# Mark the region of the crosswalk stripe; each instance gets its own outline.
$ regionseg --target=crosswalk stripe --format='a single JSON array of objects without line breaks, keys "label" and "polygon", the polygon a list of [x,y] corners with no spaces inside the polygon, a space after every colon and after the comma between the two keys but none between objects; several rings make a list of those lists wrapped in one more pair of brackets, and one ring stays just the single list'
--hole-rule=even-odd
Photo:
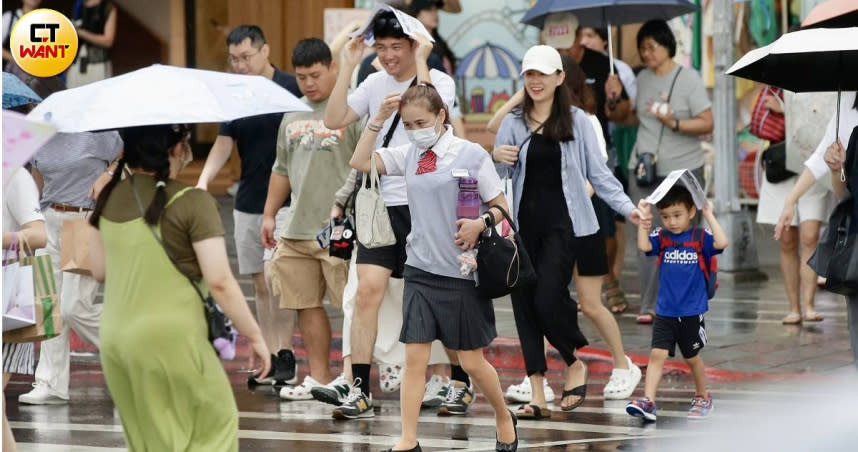
[{"label": "crosswalk stripe", "polygon": [[[369,444],[379,446],[386,446],[395,442],[396,438],[385,435],[368,435],[344,433],[319,434],[313,433],[282,432],[263,430],[242,430],[238,432],[239,439],[249,439],[315,442],[361,444]],[[66,423],[29,422],[13,421],[8,424],[14,429],[35,429],[41,431],[78,431],[112,433],[123,433],[121,425]],[[421,444],[427,447],[440,448],[453,448],[460,449],[470,447],[486,448],[494,446],[494,442],[480,441],[468,441],[433,438],[421,439]]]},{"label": "crosswalk stripe", "polygon": [[35,443],[17,442],[17,448],[18,452],[127,452],[128,449],[123,447],[103,447],[60,444]]},{"label": "crosswalk stripe", "polygon": [[[662,438],[674,436],[685,436],[678,434],[673,435],[661,435],[639,436],[620,436],[601,438],[557,441],[536,443],[531,443],[519,444],[518,449],[545,448],[560,446],[564,446],[576,444],[585,444],[620,441],[626,441],[640,439],[652,439],[657,437]],[[475,452],[494,451],[494,447],[489,448],[478,448],[458,449],[454,451],[456,452]],[[444,452],[454,452],[453,450]]]},{"label": "crosswalk stripe", "polygon": [[[639,427],[611,426],[560,421],[556,422],[532,421],[522,420],[517,424],[521,427],[536,430],[610,434],[635,435],[649,435],[652,430]],[[418,423],[480,426],[495,427],[493,416],[477,417],[453,417],[419,416]],[[239,412],[240,417],[244,418],[278,420],[302,420],[307,421],[330,420],[332,416],[323,414],[297,413],[271,413]],[[399,424],[401,417],[389,415],[376,415],[375,417],[365,419],[365,421],[388,422]],[[660,429],[659,432],[669,432],[669,429]]]}]

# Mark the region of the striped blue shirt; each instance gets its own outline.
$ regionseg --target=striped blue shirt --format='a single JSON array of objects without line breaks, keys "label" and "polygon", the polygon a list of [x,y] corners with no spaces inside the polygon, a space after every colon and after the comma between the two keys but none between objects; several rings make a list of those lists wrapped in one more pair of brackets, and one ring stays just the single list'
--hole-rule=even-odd
[{"label": "striped blue shirt", "polygon": [[[599,231],[599,225],[590,198],[587,193],[586,182],[589,180],[597,195],[619,214],[627,218],[636,207],[624,192],[622,186],[607,166],[600,152],[595,131],[583,110],[571,106],[573,118],[573,140],[561,142],[561,178],[564,195],[575,235],[580,237],[594,234]],[[495,147],[502,145],[513,145],[521,147],[516,164],[512,166],[501,163],[495,165],[501,178],[508,177],[512,178],[514,204],[513,217],[518,224],[519,205],[523,190],[526,171],[527,154],[530,140],[522,145],[531,133],[519,113],[510,113],[503,120],[495,139]]]},{"label": "striped blue shirt", "polygon": [[116,131],[104,132],[58,133],[47,142],[36,154],[32,160],[33,167],[42,175],[44,184],[40,203],[43,210],[51,203],[64,204],[77,207],[93,208],[95,200],[88,198],[89,190],[97,177],[101,175],[109,164],[123,148],[122,140]]}]

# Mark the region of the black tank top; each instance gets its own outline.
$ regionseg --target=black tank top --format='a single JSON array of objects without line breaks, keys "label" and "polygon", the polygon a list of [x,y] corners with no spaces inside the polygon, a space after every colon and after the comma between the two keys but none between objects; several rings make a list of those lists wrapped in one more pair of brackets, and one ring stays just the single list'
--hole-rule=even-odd
[{"label": "black tank top", "polygon": [[[107,0],[103,0],[98,5],[90,7],[84,7],[82,14],[82,28],[97,34],[103,34],[104,32],[109,12],[110,2]],[[89,43],[85,43],[88,53],[88,61],[91,63],[97,63],[104,62],[109,60],[109,49]]]},{"label": "black tank top", "polygon": [[572,226],[563,190],[563,184],[561,176],[561,149],[560,145],[541,134],[534,134],[531,139],[526,158],[526,172],[518,218],[523,230],[535,232],[546,231],[554,229],[570,229]]}]

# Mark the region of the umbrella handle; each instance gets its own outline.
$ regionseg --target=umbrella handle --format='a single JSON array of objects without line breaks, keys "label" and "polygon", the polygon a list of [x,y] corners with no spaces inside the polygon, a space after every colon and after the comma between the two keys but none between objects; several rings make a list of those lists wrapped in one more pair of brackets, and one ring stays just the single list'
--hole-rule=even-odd
[{"label": "umbrella handle", "polygon": [[614,57],[613,53],[612,34],[612,30],[611,26],[610,21],[607,21],[608,48],[609,52],[609,74],[614,76]]}]

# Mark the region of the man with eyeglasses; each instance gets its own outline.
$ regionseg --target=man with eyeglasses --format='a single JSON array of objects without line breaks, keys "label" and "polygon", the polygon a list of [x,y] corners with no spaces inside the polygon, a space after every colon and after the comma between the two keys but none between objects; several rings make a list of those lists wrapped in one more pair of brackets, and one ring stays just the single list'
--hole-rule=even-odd
[{"label": "man with eyeglasses", "polygon": [[[240,275],[252,275],[255,292],[255,302],[257,318],[270,351],[279,350],[273,358],[269,375],[248,378],[248,385],[265,384],[283,385],[296,383],[296,363],[292,348],[292,338],[295,322],[295,314],[293,310],[280,309],[278,299],[272,295],[265,277],[265,264],[272,254],[264,249],[260,233],[269,180],[276,155],[276,143],[282,112],[242,118],[222,124],[196,186],[205,191],[229,158],[235,144],[241,161],[241,174],[234,209],[234,235]],[[298,97],[302,96],[294,75],[280,71],[269,60],[270,48],[260,28],[255,25],[241,25],[231,31],[226,40],[229,54],[228,61],[233,71],[242,74],[265,76]],[[283,224],[287,211],[288,199],[278,213],[277,224]]]}]

